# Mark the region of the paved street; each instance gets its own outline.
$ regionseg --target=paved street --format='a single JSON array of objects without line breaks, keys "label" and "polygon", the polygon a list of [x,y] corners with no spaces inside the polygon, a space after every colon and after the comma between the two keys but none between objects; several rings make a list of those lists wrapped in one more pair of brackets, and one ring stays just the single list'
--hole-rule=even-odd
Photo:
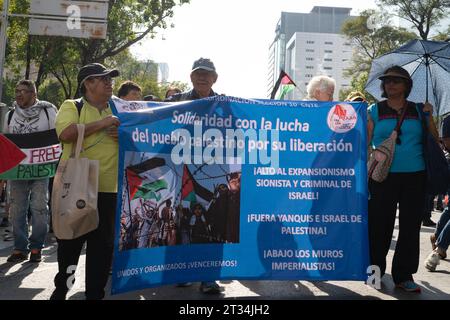
[{"label": "paved street", "polygon": [[[108,295],[105,299],[112,300],[178,300],[235,299],[268,299],[272,300],[289,299],[314,299],[375,300],[379,299],[384,300],[450,300],[450,260],[442,261],[434,273],[428,272],[423,265],[423,261],[431,249],[429,237],[435,228],[422,227],[421,236],[421,261],[418,273],[415,275],[415,279],[422,287],[422,294],[410,294],[402,292],[394,288],[390,275],[390,270],[388,266],[387,274],[383,279],[381,291],[376,290],[367,286],[361,282],[338,282],[334,281],[324,282],[292,281],[223,281],[219,283],[225,288],[221,296],[210,296],[200,293],[197,284],[187,288],[177,288],[172,285],[114,296]],[[43,252],[43,261],[39,264],[34,264],[27,262],[16,264],[7,263],[6,260],[12,249],[13,241],[3,241],[5,233],[12,228],[0,228],[0,289],[0,300],[47,300],[53,291],[53,278],[57,271],[56,244],[51,234],[48,238],[48,245]],[[82,275],[80,285],[69,292],[68,299],[75,300],[84,299],[84,284]],[[84,266],[85,256],[82,255],[77,273],[84,275]],[[395,247],[395,240],[397,236],[397,227],[396,229],[391,248]],[[434,212],[432,219],[437,221],[440,213]],[[391,249],[388,265],[389,265],[393,254]]]}]

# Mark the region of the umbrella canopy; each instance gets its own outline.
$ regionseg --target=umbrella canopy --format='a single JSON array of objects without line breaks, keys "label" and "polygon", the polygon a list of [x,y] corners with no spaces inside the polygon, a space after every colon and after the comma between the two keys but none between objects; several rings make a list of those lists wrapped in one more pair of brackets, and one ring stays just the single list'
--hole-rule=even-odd
[{"label": "umbrella canopy", "polygon": [[434,111],[435,115],[443,115],[450,112],[450,92],[449,88],[450,78],[450,43],[446,42],[436,41],[412,40],[403,46],[374,60],[373,61],[367,84],[365,89],[378,100],[382,100],[381,81],[377,78],[382,75],[387,68],[397,65],[402,67],[409,72],[413,81],[413,87],[408,100],[418,103],[428,101],[434,106]]}]

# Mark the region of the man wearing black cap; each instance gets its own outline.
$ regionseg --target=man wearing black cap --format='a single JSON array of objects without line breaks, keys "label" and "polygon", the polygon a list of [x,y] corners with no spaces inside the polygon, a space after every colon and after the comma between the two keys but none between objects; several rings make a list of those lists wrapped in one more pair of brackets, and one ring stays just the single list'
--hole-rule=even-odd
[{"label": "man wearing black cap", "polygon": [[63,154],[61,160],[69,159],[78,136],[77,123],[85,124],[85,134],[83,144],[83,151],[79,157],[99,160],[99,184],[98,203],[99,227],[95,230],[76,239],[68,240],[58,240],[58,265],[59,271],[54,280],[56,288],[50,299],[55,300],[64,300],[69,289],[70,278],[74,272],[73,267],[77,265],[83,245],[87,240],[86,265],[86,300],[102,299],[105,293],[104,288],[107,282],[113,253],[114,223],[117,186],[118,158],[117,128],[120,124],[118,119],[112,113],[109,102],[113,92],[113,78],[119,75],[118,70],[109,70],[97,62],[83,66],[79,71],[78,76],[79,88],[83,98],[77,100],[66,100],[62,105],[56,117],[56,130],[59,138],[63,145]]},{"label": "man wearing black cap", "polygon": [[193,86],[193,90],[171,96],[165,101],[177,101],[194,100],[218,95],[211,89],[217,80],[218,76],[214,65],[212,61],[208,59],[204,58],[200,58],[194,62],[190,76]]}]

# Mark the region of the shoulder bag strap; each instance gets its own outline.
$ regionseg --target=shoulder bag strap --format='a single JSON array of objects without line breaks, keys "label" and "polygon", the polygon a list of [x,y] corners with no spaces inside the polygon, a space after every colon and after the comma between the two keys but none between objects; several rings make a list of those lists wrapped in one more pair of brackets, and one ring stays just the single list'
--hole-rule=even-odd
[{"label": "shoulder bag strap", "polygon": [[404,121],[409,105],[408,102],[404,108],[403,108],[399,121],[398,121],[396,126],[394,130],[395,131],[398,133],[399,132],[402,125]]}]

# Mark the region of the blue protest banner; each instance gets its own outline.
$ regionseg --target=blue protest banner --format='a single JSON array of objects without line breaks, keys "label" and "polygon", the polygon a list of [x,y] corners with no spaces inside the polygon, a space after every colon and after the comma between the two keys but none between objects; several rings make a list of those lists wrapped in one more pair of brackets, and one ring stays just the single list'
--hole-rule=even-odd
[{"label": "blue protest banner", "polygon": [[173,283],[232,279],[273,280],[365,280],[368,265],[366,135],[366,103],[347,103],[304,101],[245,100],[238,98],[218,96],[200,100],[172,103],[128,102],[114,98],[114,113],[120,118],[119,137],[119,186],[112,290],[114,294]]}]

